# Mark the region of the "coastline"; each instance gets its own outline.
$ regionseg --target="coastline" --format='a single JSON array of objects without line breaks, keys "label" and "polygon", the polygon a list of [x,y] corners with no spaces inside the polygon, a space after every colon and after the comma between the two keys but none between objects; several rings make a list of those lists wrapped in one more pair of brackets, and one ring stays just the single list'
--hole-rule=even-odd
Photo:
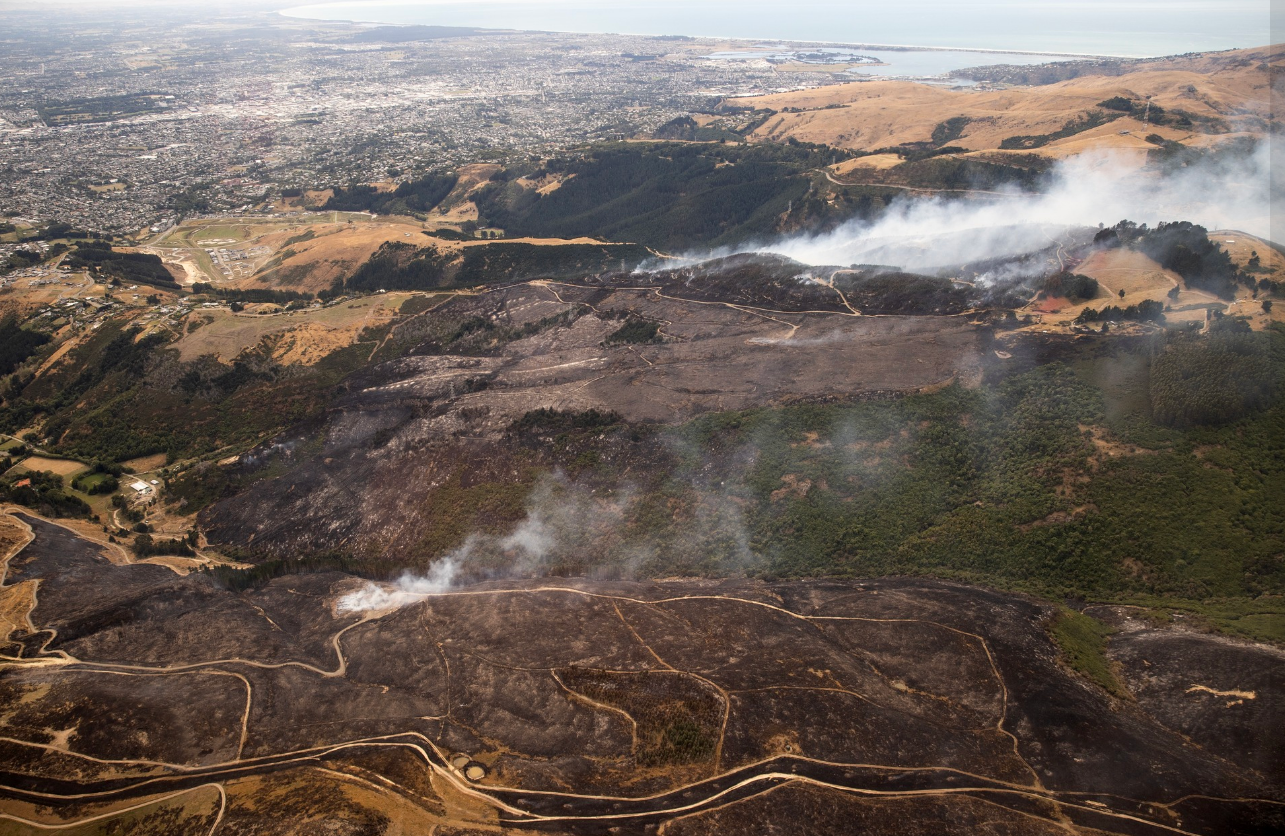
[{"label": "coastline", "polygon": [[[934,46],[837,41],[773,39],[717,35],[681,35],[692,39],[753,44],[771,44],[797,46],[843,47],[873,50],[927,52],[962,52],[997,55],[1019,55],[1069,59],[1142,60],[1169,57],[1164,55],[1130,55],[1099,53],[1089,53],[949,46]],[[277,10],[271,13],[290,19],[339,24],[343,23],[365,26],[405,27],[432,24],[394,23],[378,20],[354,18],[325,18],[295,13],[301,10],[326,6],[332,4],[308,4]],[[579,35],[616,35],[632,37],[656,38],[673,37],[675,33],[599,32],[546,29],[496,28],[470,26],[484,33],[513,33]]]}]

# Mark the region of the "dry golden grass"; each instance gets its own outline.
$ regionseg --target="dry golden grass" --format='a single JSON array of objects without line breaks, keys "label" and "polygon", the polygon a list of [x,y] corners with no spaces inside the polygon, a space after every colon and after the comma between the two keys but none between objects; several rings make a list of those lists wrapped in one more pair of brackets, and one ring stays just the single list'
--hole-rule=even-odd
[{"label": "dry golden grass", "polygon": [[0,315],[14,314],[22,318],[31,315],[40,309],[66,298],[96,296],[102,297],[103,293],[101,286],[95,287],[94,283],[79,273],[68,275],[48,275],[42,281],[53,279],[54,283],[33,285],[33,279],[25,278],[17,278],[7,287],[0,289]]},{"label": "dry golden grass", "polygon": [[1107,296],[1120,302],[1119,291],[1125,290],[1124,303],[1131,304],[1146,299],[1160,299],[1181,282],[1179,277],[1142,253],[1123,248],[1098,251],[1074,268],[1074,272],[1090,276],[1097,280]]},{"label": "dry golden grass", "polygon": [[[276,265],[245,279],[234,282],[233,286],[244,288],[270,287],[315,293],[329,288],[335,280],[348,277],[385,243],[398,242],[450,252],[485,244],[526,243],[550,246],[569,242],[562,239],[526,238],[491,240],[451,241],[424,236],[424,227],[417,222],[382,219],[373,222],[359,223],[302,225],[272,232],[254,240],[252,244],[282,250],[289,239],[306,231],[313,231],[315,238],[287,245],[293,254]],[[465,206],[475,217],[476,209],[470,201],[455,208],[462,211]],[[567,239],[575,243],[598,243],[594,238]],[[445,221],[448,215],[437,220]]]},{"label": "dry golden grass", "polygon": [[1221,245],[1242,269],[1246,267],[1252,255],[1257,254],[1262,268],[1266,268],[1269,272],[1254,274],[1259,278],[1265,278],[1278,281],[1285,280],[1285,256],[1261,239],[1236,230],[1218,230],[1210,233],[1210,237]]},{"label": "dry golden grass", "polygon": [[[1165,317],[1172,322],[1204,321],[1206,307],[1211,304],[1222,305],[1216,297],[1204,291],[1182,289],[1176,299],[1167,296],[1174,286],[1180,286],[1180,278],[1142,253],[1121,248],[1096,252],[1084,261],[1072,268],[1074,272],[1093,277],[1099,282],[1100,290],[1096,298],[1082,302],[1072,303],[1060,298],[1035,300],[1021,312],[1033,314],[1037,318],[1036,329],[1073,321],[1086,307],[1096,310],[1112,305],[1124,307],[1148,300],[1160,301],[1172,307]],[[1122,289],[1125,293],[1124,298],[1118,294]]]},{"label": "dry golden grass", "polygon": [[[950,143],[972,150],[996,149],[1006,137],[1050,133],[1109,98],[1119,95],[1141,101],[1149,96],[1160,106],[1212,117],[1268,116],[1270,109],[1268,74],[1264,60],[1280,65],[1281,50],[1265,49],[1156,63],[1143,70],[1119,76],[1087,76],[1047,86],[993,90],[950,89],[904,81],[864,81],[740,100],[743,104],[771,109],[800,108],[800,112],[776,114],[752,134],[752,139],[778,141],[790,138],[862,150],[930,140],[933,128],[950,117],[963,116],[972,120],[962,137]],[[1127,116],[1094,130],[1047,145],[1036,153],[1059,157],[1103,146],[1144,156],[1149,146],[1142,137],[1153,132],[1170,139],[1208,144],[1228,139],[1149,125]]]},{"label": "dry golden grass", "polygon": [[61,476],[67,477],[88,469],[82,463],[70,460],[48,458],[39,456],[31,456],[20,462],[20,466],[29,471],[51,472]]},{"label": "dry golden grass", "polygon": [[839,177],[859,170],[885,170],[901,164],[902,158],[896,154],[879,154],[870,156],[853,158],[842,162],[830,167],[831,171]]},{"label": "dry golden grass", "polygon": [[167,456],[163,453],[153,455],[129,460],[121,463],[124,466],[139,474],[157,470],[165,465]]},{"label": "dry golden grass", "polygon": [[[7,641],[12,632],[29,630],[30,625],[28,617],[36,602],[36,581],[28,580],[0,587],[0,642]],[[8,514],[2,514],[0,518],[0,567],[4,565],[31,540],[30,529]]]},{"label": "dry golden grass", "polygon": [[501,170],[501,165],[490,163],[481,163],[462,166],[458,172],[459,179],[453,192],[447,197],[448,201],[459,196],[468,194],[485,184]]},{"label": "dry golden grass", "polygon": [[[1176,273],[1165,269],[1144,254],[1123,248],[1096,252],[1071,270],[1097,279],[1101,288],[1097,298],[1072,304],[1064,299],[1037,299],[1018,313],[1034,315],[1033,330],[1046,330],[1068,325],[1086,308],[1099,310],[1110,305],[1125,307],[1147,300],[1159,301],[1166,305],[1165,318],[1169,324],[1204,323],[1208,310],[1216,310],[1232,316],[1245,316],[1254,330],[1261,330],[1272,322],[1285,322],[1285,306],[1275,305],[1271,312],[1262,311],[1262,301],[1245,288],[1239,288],[1235,300],[1228,301],[1203,290],[1187,288]],[[1210,233],[1210,237],[1229,251],[1237,262],[1243,265],[1251,252],[1258,251],[1261,262],[1285,273],[1285,258],[1259,239],[1240,232],[1224,230]],[[1175,286],[1181,288],[1176,298],[1168,295]]]},{"label": "dry golden grass", "polygon": [[14,632],[24,632],[30,629],[29,615],[36,603],[36,590],[39,582],[32,580],[26,580],[0,588],[0,642],[6,642]]},{"label": "dry golden grass", "polygon": [[384,295],[353,300],[318,310],[306,310],[263,316],[246,313],[236,314],[224,309],[212,309],[201,312],[210,318],[209,323],[185,335],[174,344],[185,362],[211,353],[224,362],[230,362],[243,352],[267,341],[271,355],[282,363],[311,365],[336,349],[351,345],[365,328],[384,324],[393,318],[410,293],[390,293]]}]

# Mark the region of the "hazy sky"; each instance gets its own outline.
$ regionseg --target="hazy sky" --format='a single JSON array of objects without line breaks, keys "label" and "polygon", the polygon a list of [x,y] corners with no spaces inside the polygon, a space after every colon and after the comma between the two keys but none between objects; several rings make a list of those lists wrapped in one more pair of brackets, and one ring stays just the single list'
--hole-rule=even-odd
[{"label": "hazy sky", "polygon": [[158,6],[216,12],[252,9],[287,11],[293,15],[325,19],[594,32],[723,36],[745,38],[918,45],[1144,56],[1256,46],[1285,40],[1285,0],[988,0],[984,2],[948,2],[944,0],[620,0],[351,0],[317,3],[295,0],[0,0],[0,10],[60,7],[93,12],[116,8]]}]

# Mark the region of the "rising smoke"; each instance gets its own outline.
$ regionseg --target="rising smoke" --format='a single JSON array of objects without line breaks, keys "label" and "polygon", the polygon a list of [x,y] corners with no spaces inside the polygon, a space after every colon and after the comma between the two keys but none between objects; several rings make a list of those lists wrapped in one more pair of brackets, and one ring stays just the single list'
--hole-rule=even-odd
[{"label": "rising smoke", "polygon": [[[767,245],[746,246],[738,252],[776,253],[809,265],[886,264],[921,271],[1043,250],[1069,230],[1127,219],[1148,224],[1187,219],[1211,229],[1232,228],[1275,240],[1285,239],[1285,230],[1270,210],[1273,191],[1285,185],[1285,173],[1271,170],[1268,143],[1261,143],[1254,152],[1236,157],[1225,155],[1163,175],[1139,169],[1118,156],[1092,153],[1059,163],[1046,190],[1037,196],[1013,191],[990,200],[913,199],[895,203],[874,223],[852,222],[826,234],[797,236]],[[367,584],[341,597],[337,607],[342,612],[386,611],[442,594],[463,583],[487,579],[536,577],[557,570],[577,574],[611,573],[622,578],[645,572],[657,555],[654,543],[622,543],[621,533],[637,499],[629,489],[603,496],[556,473],[539,482],[528,499],[526,517],[506,535],[472,533],[460,547],[435,561],[425,574],[404,573],[394,584]],[[757,565],[736,495],[719,482],[693,485],[699,510],[685,531],[692,573],[704,570],[700,554],[718,554],[719,570],[747,571]],[[677,260],[686,264],[735,253],[726,250]],[[839,433],[861,442],[868,433],[853,427]],[[1015,263],[1003,269],[1020,272],[1027,268]],[[604,555],[614,553],[618,562],[610,566]],[[703,451],[689,450],[688,457],[701,457]],[[754,444],[740,453],[753,456]]]},{"label": "rising smoke", "polygon": [[628,489],[601,496],[594,490],[572,482],[559,472],[540,479],[528,498],[525,517],[506,535],[473,533],[456,549],[433,562],[426,574],[404,573],[395,583],[384,585],[369,583],[341,597],[337,606],[340,612],[366,612],[393,609],[442,593],[463,582],[499,578],[526,578],[548,574],[552,562],[566,555],[591,553],[590,542],[600,547],[602,540],[620,528],[627,512],[633,504],[633,494]]},{"label": "rising smoke", "polygon": [[1118,154],[1093,152],[1060,162],[1042,193],[1033,196],[1013,190],[987,199],[913,199],[896,202],[874,223],[853,221],[825,234],[796,236],[778,242],[750,247],[750,251],[777,253],[810,265],[887,264],[916,272],[1043,249],[1069,228],[1094,227],[1127,219],[1140,223],[1185,220],[1213,229],[1234,229],[1278,241],[1285,239],[1285,221],[1271,213],[1271,195],[1285,192],[1285,171],[1274,171],[1270,163],[1270,140],[1259,143],[1251,153],[1210,155],[1194,165],[1164,172],[1140,169]]}]

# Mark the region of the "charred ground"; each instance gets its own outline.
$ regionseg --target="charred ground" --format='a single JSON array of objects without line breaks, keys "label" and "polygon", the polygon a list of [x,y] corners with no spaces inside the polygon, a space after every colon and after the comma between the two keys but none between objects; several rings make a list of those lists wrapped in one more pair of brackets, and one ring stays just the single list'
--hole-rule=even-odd
[{"label": "charred ground", "polygon": [[[42,641],[9,647],[2,682],[10,709],[1,754],[6,811],[24,820],[74,822],[91,814],[188,804],[170,833],[203,832],[216,817],[228,832],[295,832],[325,818],[348,833],[383,833],[390,824],[568,833],[733,830],[786,810],[812,832],[847,832],[853,816],[874,826],[948,815],[961,834],[980,818],[1021,832],[1254,833],[1282,825],[1282,773],[1269,736],[1280,726],[1280,652],[1152,623],[1125,609],[1103,614],[1123,632],[1112,660],[1137,694],[1119,701],[1069,671],[1044,629],[1054,610],[1033,599],[934,581],[527,582],[475,585],[387,612],[345,615],[336,601],[360,582],[336,573],[280,578],[255,591],[219,590],[206,575],[107,562],[99,548],[33,516],[19,516],[34,538],[10,559],[6,588],[37,581],[41,598],[28,617]],[[1189,724],[1203,711],[1219,729],[1191,736]]]}]

